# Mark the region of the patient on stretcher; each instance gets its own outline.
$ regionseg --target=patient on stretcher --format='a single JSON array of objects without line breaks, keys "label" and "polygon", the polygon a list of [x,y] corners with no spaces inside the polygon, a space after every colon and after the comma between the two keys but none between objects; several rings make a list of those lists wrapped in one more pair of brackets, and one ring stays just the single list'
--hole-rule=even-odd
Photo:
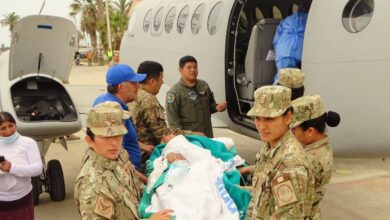
[{"label": "patient on stretcher", "polygon": [[240,175],[235,167],[243,164],[244,160],[228,150],[222,142],[214,141],[208,138],[196,136],[189,136],[185,137],[181,135],[174,138],[164,146],[159,146],[156,151],[160,150],[159,155],[152,155],[148,165],[153,167],[152,171],[149,176],[149,180],[140,204],[140,214],[147,218],[150,214],[166,208],[173,209],[176,220],[185,219],[193,220],[210,219],[233,220],[243,219],[250,199],[250,193],[239,188]]}]

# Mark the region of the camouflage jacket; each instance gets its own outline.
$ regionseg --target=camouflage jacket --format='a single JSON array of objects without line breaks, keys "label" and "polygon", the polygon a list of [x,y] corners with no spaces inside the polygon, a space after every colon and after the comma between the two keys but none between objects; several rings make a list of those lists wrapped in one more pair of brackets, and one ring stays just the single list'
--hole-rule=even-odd
[{"label": "camouflage jacket", "polygon": [[310,216],[311,219],[320,219],[320,203],[324,196],[328,185],[330,181],[332,173],[333,163],[333,151],[332,147],[329,142],[328,137],[321,140],[306,146],[305,145],[305,150],[310,161],[313,174],[315,181],[315,191],[313,204]]},{"label": "camouflage jacket", "polygon": [[135,169],[128,158],[127,154],[121,153],[116,161],[106,159],[93,151],[89,151],[84,164],[75,184],[74,191],[75,202],[82,219],[125,219],[134,220],[139,219],[138,214],[138,205],[141,195],[140,186],[142,185],[135,173]]},{"label": "camouflage jacket", "polygon": [[309,165],[306,159],[305,153],[303,148],[297,140],[292,136],[291,132],[286,132],[274,148],[270,149],[268,143],[257,156],[256,167],[253,175],[252,184],[252,199],[249,204],[247,220],[270,219],[301,219],[308,218],[310,212],[314,192],[313,179]]},{"label": "camouflage jacket", "polygon": [[138,91],[136,104],[133,109],[133,117],[135,124],[139,141],[143,143],[152,145],[156,145],[160,144],[162,137],[169,134],[177,135],[181,134],[185,135],[185,132],[178,129],[168,128],[165,119],[165,111],[155,96],[149,93],[142,89]]}]

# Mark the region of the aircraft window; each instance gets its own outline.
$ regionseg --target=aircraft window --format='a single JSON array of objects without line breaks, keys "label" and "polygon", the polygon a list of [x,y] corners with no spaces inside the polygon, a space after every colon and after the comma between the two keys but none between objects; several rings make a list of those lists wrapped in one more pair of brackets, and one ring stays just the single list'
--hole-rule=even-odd
[{"label": "aircraft window", "polygon": [[180,34],[183,33],[187,20],[189,13],[189,7],[187,4],[181,11],[178,17],[177,24],[177,29]]},{"label": "aircraft window", "polygon": [[172,7],[168,12],[165,20],[165,31],[168,33],[170,33],[173,27],[174,19],[176,15],[176,7]]},{"label": "aircraft window", "polygon": [[153,30],[156,32],[158,32],[161,26],[163,14],[163,7],[161,7],[157,12],[155,16],[153,26]]},{"label": "aircraft window", "polygon": [[214,5],[210,12],[209,16],[208,17],[207,26],[209,34],[213,35],[216,33],[217,29],[220,19],[219,19],[223,6],[223,2],[218,2],[218,3]]},{"label": "aircraft window", "polygon": [[273,6],[272,12],[273,14],[273,18],[278,19],[283,19],[283,18],[282,14],[280,10],[277,6]]},{"label": "aircraft window", "polygon": [[352,33],[356,33],[362,31],[369,23],[373,15],[374,7],[374,1],[372,0],[350,0],[346,5],[343,11],[342,20],[343,25],[348,31]]},{"label": "aircraft window", "polygon": [[144,32],[147,32],[151,23],[152,17],[152,10],[149,10],[146,14],[144,19],[144,23],[143,26]]},{"label": "aircraft window", "polygon": [[262,12],[260,8],[256,7],[254,13],[254,20],[255,22],[253,23],[256,23],[262,19],[264,18],[263,12]]},{"label": "aircraft window", "polygon": [[193,34],[198,34],[199,31],[201,27],[203,22],[203,18],[205,10],[205,4],[200,4],[195,10],[191,20],[191,29]]}]

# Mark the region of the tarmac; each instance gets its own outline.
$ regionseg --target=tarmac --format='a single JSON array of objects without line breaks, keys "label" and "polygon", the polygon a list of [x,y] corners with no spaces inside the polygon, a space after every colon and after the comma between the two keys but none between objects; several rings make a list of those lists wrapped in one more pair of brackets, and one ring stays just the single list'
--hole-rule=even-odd
[{"label": "tarmac", "polygon": [[[338,158],[334,158],[334,172],[329,186],[321,205],[322,215],[322,219],[365,220],[375,220],[390,219],[390,158],[367,159],[353,158],[355,159]],[[82,139],[68,142],[68,149],[67,153],[58,143],[53,143],[46,156],[46,161],[53,159],[57,159],[61,162],[65,178],[66,192],[66,198],[64,201],[54,202],[50,200],[50,196],[46,193],[41,194],[40,199],[40,204],[35,207],[35,219],[40,220],[57,220],[80,219],[73,198],[73,187],[81,167],[81,160],[87,147],[84,139],[85,133],[81,131],[75,134]],[[95,97],[105,91],[105,73],[108,67],[106,66],[95,66],[89,67],[85,65],[73,67],[67,88],[74,100],[84,122],[85,120],[85,113],[90,107]],[[216,137],[232,137],[235,142],[239,155],[246,159],[248,163],[253,163],[255,159],[255,155],[258,151],[262,143],[258,140],[234,132],[225,128],[214,128],[214,133]]]}]

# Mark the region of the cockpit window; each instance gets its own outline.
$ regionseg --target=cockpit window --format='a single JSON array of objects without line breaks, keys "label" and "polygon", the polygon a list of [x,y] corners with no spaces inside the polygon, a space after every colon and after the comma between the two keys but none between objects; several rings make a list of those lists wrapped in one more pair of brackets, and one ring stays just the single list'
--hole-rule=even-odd
[{"label": "cockpit window", "polygon": [[187,20],[189,13],[189,7],[187,4],[181,11],[178,17],[177,24],[177,29],[180,34],[184,31]]},{"label": "cockpit window", "polygon": [[278,19],[283,19],[283,16],[280,10],[277,6],[273,6],[272,12],[273,16],[273,18]]},{"label": "cockpit window", "polygon": [[213,35],[217,32],[217,28],[219,25],[220,20],[220,16],[223,6],[223,2],[219,2],[215,4],[211,10],[208,18],[207,25],[208,30],[209,34]]},{"label": "cockpit window", "polygon": [[163,13],[163,7],[161,7],[157,12],[154,19],[153,28],[154,32],[158,32],[160,29],[162,21]]},{"label": "cockpit window", "polygon": [[374,7],[374,1],[372,0],[350,0],[346,5],[344,8],[342,16],[342,23],[346,30],[352,33],[356,33],[361,31],[366,28],[370,21],[373,15]]},{"label": "cockpit window", "polygon": [[143,26],[144,32],[147,32],[149,29],[149,27],[151,23],[152,17],[152,10],[149,10],[146,14],[144,20]]},{"label": "cockpit window", "polygon": [[260,8],[256,7],[254,11],[254,17],[253,15],[254,23],[256,23],[262,19],[264,18],[264,16],[262,10]]},{"label": "cockpit window", "polygon": [[176,7],[172,7],[168,12],[166,16],[165,23],[165,31],[168,33],[170,33],[173,27],[174,19],[176,15]]},{"label": "cockpit window", "polygon": [[199,31],[202,26],[205,9],[205,4],[200,4],[195,10],[191,20],[191,29],[193,34],[198,34]]}]

